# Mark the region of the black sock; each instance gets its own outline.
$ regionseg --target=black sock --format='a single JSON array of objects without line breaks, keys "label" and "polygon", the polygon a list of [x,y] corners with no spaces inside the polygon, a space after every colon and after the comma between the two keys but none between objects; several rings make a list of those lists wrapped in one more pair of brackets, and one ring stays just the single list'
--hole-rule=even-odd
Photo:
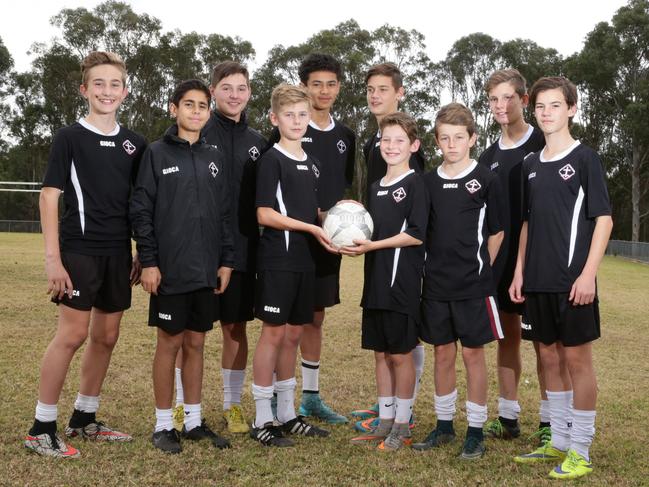
[{"label": "black sock", "polygon": [[469,426],[467,429],[467,438],[470,437],[474,437],[482,441],[484,440],[483,431],[483,429]]},{"label": "black sock", "polygon": [[513,427],[517,426],[518,422],[518,420],[516,419],[510,419],[499,416],[499,419],[501,423],[507,426]]},{"label": "black sock", "polygon": [[92,423],[96,422],[95,414],[94,412],[90,413],[81,411],[75,408],[72,415],[70,419],[69,426],[72,428],[82,428]]},{"label": "black sock", "polygon": [[302,390],[302,394],[311,394],[318,395],[319,393],[319,391],[309,390]]},{"label": "black sock", "polygon": [[438,418],[436,428],[439,432],[449,434],[455,434],[452,420],[439,420]]},{"label": "black sock", "polygon": [[29,431],[29,435],[35,436],[46,433],[56,433],[57,429],[57,421],[46,422],[42,422],[36,419],[35,418],[33,425]]},{"label": "black sock", "polygon": [[550,428],[550,422],[540,422],[539,425],[538,429],[546,428]]}]

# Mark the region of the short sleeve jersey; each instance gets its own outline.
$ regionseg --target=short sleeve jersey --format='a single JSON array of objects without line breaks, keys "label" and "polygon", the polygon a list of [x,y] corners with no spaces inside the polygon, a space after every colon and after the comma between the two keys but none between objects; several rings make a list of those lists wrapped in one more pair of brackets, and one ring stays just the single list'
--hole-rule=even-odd
[{"label": "short sleeve jersey", "polygon": [[[418,321],[422,273],[424,260],[424,245],[399,248],[386,248],[367,253],[365,257],[365,274],[363,294],[361,305],[367,309],[378,309],[395,311],[408,314]],[[422,178],[413,169],[398,178],[386,184],[381,181],[374,182],[371,187],[368,208],[374,223],[373,240],[382,240],[404,232],[424,242],[428,208],[427,195]]]},{"label": "short sleeve jersey", "polygon": [[551,160],[544,160],[542,150],[524,160],[523,170],[526,195],[524,211],[524,217],[528,222],[528,230],[524,274],[524,292],[569,292],[575,280],[581,273],[587,259],[597,217],[612,213],[601,160],[594,150],[576,141],[568,150]]},{"label": "short sleeve jersey", "polygon": [[[369,193],[372,183],[381,179],[386,173],[387,169],[387,165],[380,152],[380,145],[381,135],[379,131],[375,136],[367,141],[363,148],[363,152],[365,157],[367,169],[366,180],[366,201],[369,201]],[[424,171],[425,163],[425,158],[421,147],[417,152],[412,154],[410,158],[410,168],[421,174]]]},{"label": "short sleeve jersey", "polygon": [[505,235],[497,257],[493,266],[493,273],[499,289],[506,290],[511,283],[515,267],[522,221],[523,195],[522,162],[528,156],[542,149],[545,144],[543,133],[530,125],[526,134],[512,146],[506,148],[500,139],[493,144],[480,155],[479,162],[487,167],[498,176],[502,193],[500,219]]},{"label": "short sleeve jersey", "polygon": [[57,131],[52,143],[43,186],[57,188],[63,191],[64,213],[60,220],[60,247],[62,251],[91,255],[113,255],[130,251],[129,196],[146,143],[143,137],[119,125],[109,134],[104,134],[81,118],[80,121]]},{"label": "short sleeve jersey", "polygon": [[499,219],[500,207],[500,190],[497,176],[484,166],[473,160],[470,166],[455,177],[451,178],[444,173],[441,166],[425,175],[424,179],[430,200],[430,207],[426,243],[426,260],[423,296],[428,299],[451,301],[479,298],[492,295],[494,291],[493,279],[487,245],[488,237],[503,230]]},{"label": "short sleeve jersey", "polygon": [[[320,171],[316,161],[305,153],[304,159],[298,160],[276,144],[262,155],[258,163],[257,174],[256,207],[269,207],[285,216],[311,224],[317,224],[318,209],[317,194],[317,183]],[[308,271],[315,270],[313,253],[316,242],[311,235],[303,232],[291,231],[265,227],[261,235],[258,254],[257,270]]]}]

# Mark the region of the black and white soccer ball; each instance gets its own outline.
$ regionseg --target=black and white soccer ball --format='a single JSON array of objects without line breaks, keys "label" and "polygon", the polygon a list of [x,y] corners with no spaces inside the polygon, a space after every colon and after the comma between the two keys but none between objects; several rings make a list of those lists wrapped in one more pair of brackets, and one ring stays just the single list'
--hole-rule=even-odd
[{"label": "black and white soccer ball", "polygon": [[353,240],[365,239],[370,240],[373,232],[373,221],[368,211],[359,203],[346,201],[338,203],[330,209],[323,223],[323,229],[335,247],[350,246],[354,245]]}]

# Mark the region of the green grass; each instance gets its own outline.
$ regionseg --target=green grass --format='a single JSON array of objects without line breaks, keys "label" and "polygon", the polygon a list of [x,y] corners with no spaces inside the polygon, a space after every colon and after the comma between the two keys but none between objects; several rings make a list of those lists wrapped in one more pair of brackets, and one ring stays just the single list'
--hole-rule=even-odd
[{"label": "green grass", "polygon": [[[154,331],[146,325],[147,298],[141,288],[135,289],[133,307],[123,318],[121,334],[102,394],[101,419],[134,435],[132,444],[115,445],[73,441],[83,454],[79,460],[55,461],[28,454],[21,441],[31,424],[37,395],[40,359],[55,330],[56,309],[45,294],[41,235],[0,234],[0,400],[0,453],[3,465],[1,485],[127,485],[422,485],[426,486],[505,485],[519,486],[556,485],[545,477],[551,466],[515,466],[510,457],[531,447],[524,437],[533,432],[537,422],[538,398],[534,354],[529,344],[524,344],[524,369],[521,381],[522,437],[512,442],[487,441],[487,457],[469,464],[456,460],[459,444],[424,454],[407,449],[390,455],[349,445],[353,433],[348,426],[333,427],[329,440],[298,440],[296,449],[266,449],[244,436],[232,437],[233,449],[221,452],[204,445],[185,444],[182,455],[164,456],[153,449],[149,441],[154,423],[154,406],[150,373],[155,341]],[[596,439],[592,450],[595,472],[579,484],[616,486],[649,485],[649,463],[645,448],[649,443],[649,266],[614,258],[605,258],[599,277],[603,337],[595,343],[595,358],[600,388]],[[372,354],[360,349],[360,295],[362,287],[362,259],[343,259],[342,303],[327,314],[321,373],[321,389],[326,400],[342,413],[375,403]],[[220,332],[218,327],[207,336],[203,405],[208,422],[221,430]],[[421,440],[432,427],[433,360],[431,347],[427,347],[426,369],[416,408],[415,440]],[[64,424],[72,410],[79,379],[79,353],[72,364],[59,404],[60,424]],[[495,345],[488,346],[490,369],[490,418],[496,411]],[[461,364],[458,360],[459,394],[458,432],[466,427],[464,412],[465,385]],[[250,419],[255,409],[249,392],[250,372],[247,377],[243,405]],[[248,324],[252,350],[258,336],[259,322]]]}]

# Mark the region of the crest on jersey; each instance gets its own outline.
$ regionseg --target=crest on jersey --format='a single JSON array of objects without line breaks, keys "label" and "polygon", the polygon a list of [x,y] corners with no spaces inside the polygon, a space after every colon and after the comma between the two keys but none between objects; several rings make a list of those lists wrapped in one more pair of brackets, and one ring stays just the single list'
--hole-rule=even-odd
[{"label": "crest on jersey", "polygon": [[209,166],[208,167],[213,177],[215,178],[219,172],[219,170],[217,166],[214,162],[210,162]]},{"label": "crest on jersey", "polygon": [[403,187],[399,187],[399,188],[393,191],[392,193],[393,199],[394,197],[395,202],[399,203],[401,201],[405,198],[407,194]]},{"label": "crest on jersey", "polygon": [[312,166],[312,169],[317,179],[320,175],[320,172],[318,168],[314,163]]},{"label": "crest on jersey", "polygon": [[481,185],[476,179],[472,179],[465,184],[465,186],[469,193],[473,194],[474,193],[481,189]]},{"label": "crest on jersey", "polygon": [[136,150],[136,146],[127,139],[127,140],[124,141],[122,145],[127,154],[132,155]]},{"label": "crest on jersey", "polygon": [[256,146],[252,146],[248,151],[249,154],[252,160],[255,161],[259,158],[260,154],[260,152]]},{"label": "crest on jersey", "polygon": [[567,180],[571,178],[576,172],[573,167],[569,164],[567,164],[564,166],[558,171],[563,180]]},{"label": "crest on jersey", "polygon": [[339,151],[341,154],[345,152],[347,149],[346,145],[343,140],[339,140],[337,143],[337,147]]}]

